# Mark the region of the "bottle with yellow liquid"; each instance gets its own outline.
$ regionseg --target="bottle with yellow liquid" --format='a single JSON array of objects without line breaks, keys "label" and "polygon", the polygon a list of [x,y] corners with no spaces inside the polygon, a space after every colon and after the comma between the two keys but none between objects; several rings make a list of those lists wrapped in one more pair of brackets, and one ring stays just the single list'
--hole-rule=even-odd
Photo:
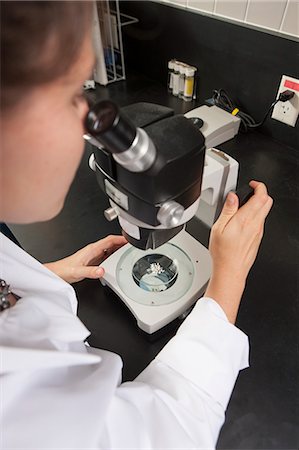
[{"label": "bottle with yellow liquid", "polygon": [[196,69],[197,68],[193,67],[190,66],[185,68],[185,78],[184,93],[184,97],[183,97],[185,101],[191,101],[193,97],[194,89],[194,81]]}]

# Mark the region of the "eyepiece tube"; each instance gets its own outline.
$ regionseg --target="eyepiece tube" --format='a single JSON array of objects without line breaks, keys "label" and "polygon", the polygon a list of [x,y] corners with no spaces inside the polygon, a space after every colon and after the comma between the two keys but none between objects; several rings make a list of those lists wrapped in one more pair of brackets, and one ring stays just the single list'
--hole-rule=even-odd
[{"label": "eyepiece tube", "polygon": [[142,172],[148,170],[154,162],[156,157],[156,149],[153,143],[145,131],[141,128],[137,128],[131,123],[129,119],[121,114],[117,105],[108,100],[95,104],[89,111],[85,119],[85,127],[90,137],[92,137],[91,144],[94,139],[103,147],[111,153],[116,162],[131,172]]},{"label": "eyepiece tube", "polygon": [[85,127],[88,133],[98,141],[104,147],[109,151],[114,154],[122,153],[129,149],[132,145],[136,136],[136,128],[128,119],[121,115],[118,106],[111,101],[107,100],[96,103],[89,111],[85,119]]}]

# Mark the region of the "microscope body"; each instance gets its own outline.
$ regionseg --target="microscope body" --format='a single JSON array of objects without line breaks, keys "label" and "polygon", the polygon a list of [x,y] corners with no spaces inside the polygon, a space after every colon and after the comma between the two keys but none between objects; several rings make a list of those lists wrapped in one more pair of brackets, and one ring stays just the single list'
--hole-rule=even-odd
[{"label": "microscope body", "polygon": [[[118,217],[124,235],[132,245],[141,249],[156,248],[173,238],[196,213],[200,198],[205,156],[205,145],[204,138],[199,129],[189,120],[181,115],[174,116],[172,110],[154,105],[141,103],[122,109],[121,114],[136,127],[138,133],[134,139],[132,146],[137,139],[150,151],[152,142],[155,148],[155,156],[147,170],[133,171],[125,165],[119,156],[108,151],[99,142],[92,139],[91,143],[96,144],[91,164],[96,173],[97,180],[101,188],[109,197],[111,208],[105,214],[108,220]],[[150,140],[144,142],[144,131]]]}]

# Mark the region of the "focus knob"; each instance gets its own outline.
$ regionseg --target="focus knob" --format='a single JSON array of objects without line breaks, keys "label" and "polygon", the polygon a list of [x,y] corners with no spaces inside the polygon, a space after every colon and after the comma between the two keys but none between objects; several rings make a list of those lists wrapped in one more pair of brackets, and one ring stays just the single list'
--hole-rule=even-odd
[{"label": "focus knob", "polygon": [[116,219],[118,216],[116,209],[114,207],[110,207],[104,211],[104,215],[106,219],[110,222]]},{"label": "focus knob", "polygon": [[184,213],[184,207],[178,203],[174,201],[168,201],[163,204],[160,208],[157,215],[157,218],[161,224],[168,228],[172,228],[178,226],[179,223]]}]

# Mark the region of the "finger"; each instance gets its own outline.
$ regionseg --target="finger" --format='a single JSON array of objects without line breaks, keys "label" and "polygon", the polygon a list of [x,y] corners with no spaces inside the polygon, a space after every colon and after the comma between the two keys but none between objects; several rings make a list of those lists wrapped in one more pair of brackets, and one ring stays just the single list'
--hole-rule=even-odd
[{"label": "finger", "polygon": [[118,245],[120,247],[128,242],[123,236],[117,236],[111,235],[93,243],[88,246],[88,253],[84,252],[87,256],[86,263],[91,261],[94,263],[99,262],[103,257],[107,257],[109,254],[113,252],[114,245]]},{"label": "finger", "polygon": [[105,259],[108,257],[117,250],[127,243],[127,240],[122,236],[108,236],[106,240],[105,241],[105,247],[103,251],[103,258]]},{"label": "finger", "polygon": [[266,218],[270,211],[273,203],[272,197],[268,197],[268,199],[266,203],[258,212],[253,218],[250,218],[242,216],[237,216],[241,219],[243,227],[243,231],[244,235],[247,235],[249,243],[253,235],[262,235],[265,222]]},{"label": "finger", "polygon": [[249,182],[250,188],[251,186],[254,190],[254,195],[261,196],[259,197],[264,197],[268,196],[268,193],[266,185],[262,182],[252,180]]},{"label": "finger", "polygon": [[252,181],[248,184],[254,189],[254,195],[239,209],[238,213],[238,217],[244,222],[254,219],[264,208],[270,197],[268,196],[267,189],[263,182]]},{"label": "finger", "polygon": [[251,186],[254,190],[256,186],[257,188],[257,186],[259,182],[260,181],[255,180],[251,180],[249,183],[250,187]]},{"label": "finger", "polygon": [[110,256],[115,252],[121,248],[124,244],[120,244],[122,245],[116,245],[109,247],[111,248],[105,249],[104,248],[102,259],[101,257],[99,262],[102,262]]},{"label": "finger", "polygon": [[263,190],[267,195],[267,189],[266,185],[262,182],[254,180],[251,180],[249,183],[250,186],[254,189]]},{"label": "finger", "polygon": [[265,204],[260,210],[256,217],[257,217],[257,220],[265,220],[269,213],[272,207],[273,203],[273,200],[269,195],[267,201]]},{"label": "finger", "polygon": [[120,247],[127,243],[127,239],[123,236],[119,236],[111,235],[107,237],[107,243],[109,247],[109,248],[114,247]]},{"label": "finger", "polygon": [[105,272],[103,268],[98,266],[82,266],[76,269],[76,278],[81,280],[86,278],[91,279],[97,279],[102,278]]},{"label": "finger", "polygon": [[121,246],[128,242],[127,241],[122,235],[110,235],[98,241],[93,243],[94,247],[99,251],[103,251],[104,249],[108,249],[113,246],[117,245]]},{"label": "finger", "polygon": [[218,226],[225,227],[225,226],[229,221],[236,213],[238,211],[239,201],[237,195],[232,192],[229,192],[228,194],[221,213],[216,223]]}]

